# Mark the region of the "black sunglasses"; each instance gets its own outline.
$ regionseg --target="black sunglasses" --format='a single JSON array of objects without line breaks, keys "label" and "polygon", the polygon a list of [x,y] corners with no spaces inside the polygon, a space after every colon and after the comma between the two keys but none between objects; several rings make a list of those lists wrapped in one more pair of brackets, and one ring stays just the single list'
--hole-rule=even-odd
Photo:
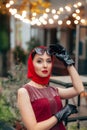
[{"label": "black sunglasses", "polygon": [[35,52],[40,55],[43,55],[45,51],[48,55],[52,55],[49,49],[50,48],[36,48],[32,51]]}]

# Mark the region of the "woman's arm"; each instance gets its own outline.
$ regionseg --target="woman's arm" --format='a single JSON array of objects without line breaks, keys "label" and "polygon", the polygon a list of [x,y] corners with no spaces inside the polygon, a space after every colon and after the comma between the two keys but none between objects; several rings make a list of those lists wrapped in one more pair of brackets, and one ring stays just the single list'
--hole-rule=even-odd
[{"label": "woman's arm", "polygon": [[59,93],[62,99],[63,98],[71,98],[79,94],[84,91],[84,88],[82,82],[78,73],[74,67],[73,65],[74,63],[73,59],[71,59],[71,58],[66,50],[62,45],[57,43],[58,44],[54,44],[50,45],[49,49],[50,47],[50,52],[51,54],[56,56],[56,58],[57,58],[64,63],[64,64],[67,68],[70,75],[72,81],[73,87],[65,89],[63,89],[59,88]]},{"label": "woman's arm", "polygon": [[84,87],[81,80],[79,75],[74,66],[72,65],[67,67],[69,74],[71,78],[73,87],[72,87],[65,89],[59,88],[59,93],[62,99],[63,98],[71,98],[78,95],[82,92],[84,92]]},{"label": "woman's arm", "polygon": [[20,112],[20,113],[22,117],[22,119],[25,125],[28,130],[48,130],[52,128],[57,122],[57,120],[55,116],[53,116],[50,118],[44,121],[38,123],[36,120],[35,115],[33,111],[33,109],[30,102],[29,96],[26,90],[27,89],[22,88],[18,90],[18,105]]},{"label": "woman's arm", "polygon": [[79,94],[84,91],[84,87],[81,79],[78,73],[73,65],[72,66],[68,66],[67,68],[71,78],[73,86],[77,93],[78,94]]}]

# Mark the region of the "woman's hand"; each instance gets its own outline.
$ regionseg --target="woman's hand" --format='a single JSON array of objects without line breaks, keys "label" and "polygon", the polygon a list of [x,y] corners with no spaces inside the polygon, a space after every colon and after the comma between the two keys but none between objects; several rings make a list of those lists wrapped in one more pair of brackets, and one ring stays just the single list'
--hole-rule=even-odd
[{"label": "woman's hand", "polygon": [[68,116],[72,115],[70,114],[78,113],[78,111],[75,105],[69,104],[67,105],[61,110],[55,114],[56,119],[57,117],[58,122],[60,122],[66,120]]},{"label": "woman's hand", "polygon": [[63,61],[66,66],[69,66],[74,64],[73,58],[72,60],[65,48],[59,44],[51,44],[49,47],[49,49],[51,54],[56,56],[59,60]]}]

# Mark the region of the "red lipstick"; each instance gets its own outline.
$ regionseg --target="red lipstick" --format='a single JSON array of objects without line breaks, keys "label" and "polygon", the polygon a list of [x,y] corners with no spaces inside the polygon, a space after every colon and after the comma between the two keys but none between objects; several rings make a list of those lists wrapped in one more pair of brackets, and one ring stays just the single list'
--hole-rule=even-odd
[{"label": "red lipstick", "polygon": [[46,70],[41,71],[45,74],[49,72]]}]

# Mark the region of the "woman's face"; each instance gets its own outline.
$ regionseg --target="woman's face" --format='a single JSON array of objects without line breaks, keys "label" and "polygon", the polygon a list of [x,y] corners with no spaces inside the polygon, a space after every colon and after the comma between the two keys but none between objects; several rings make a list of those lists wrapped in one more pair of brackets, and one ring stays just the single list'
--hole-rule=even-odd
[{"label": "woman's face", "polygon": [[40,76],[41,77],[46,77],[51,73],[52,67],[52,60],[51,56],[49,56],[45,51],[43,55],[40,55],[36,54],[33,60],[33,63],[36,74]]}]

